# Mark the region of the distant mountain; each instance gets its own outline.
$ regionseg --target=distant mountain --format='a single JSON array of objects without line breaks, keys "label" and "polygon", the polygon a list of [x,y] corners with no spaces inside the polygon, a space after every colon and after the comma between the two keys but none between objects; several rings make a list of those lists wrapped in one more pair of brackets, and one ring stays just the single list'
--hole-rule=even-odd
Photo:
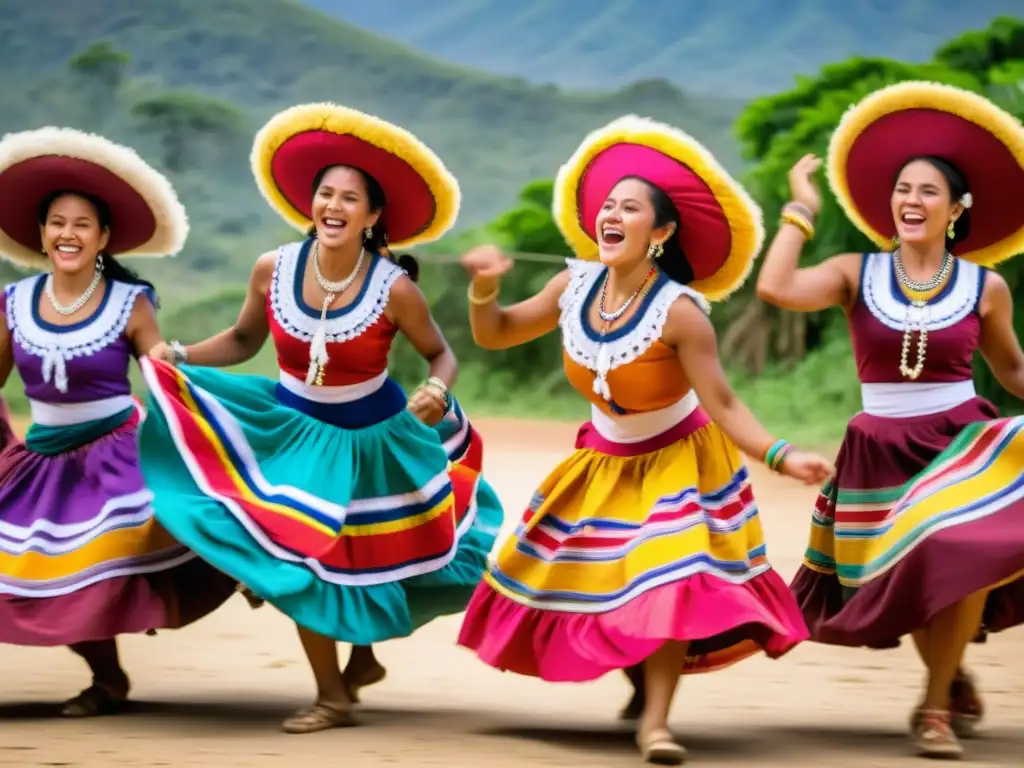
[{"label": "distant mountain", "polygon": [[[0,65],[0,133],[54,123],[99,131],[136,148],[169,171],[188,209],[194,230],[182,257],[146,267],[168,289],[195,298],[196,285],[229,285],[244,279],[256,254],[278,243],[286,230],[261,199],[248,169],[248,152],[255,129],[278,109],[307,101],[336,101],[399,123],[427,141],[459,178],[464,199],[459,228],[481,224],[515,204],[522,186],[538,178],[551,178],[587,133],[624,113],[634,112],[676,124],[706,143],[726,165],[737,171],[741,164],[730,127],[741,105],[736,100],[691,96],[664,81],[647,81],[600,94],[578,94],[451,65],[288,0],[48,0],[44,2],[0,0],[0,37],[5,43]],[[95,41],[104,39],[130,57],[122,84],[108,93],[68,71],[68,60]],[[229,139],[217,142],[207,134],[211,117],[234,113],[238,116]],[[140,119],[139,102],[166,99],[141,111],[151,119]],[[178,149],[180,168],[167,159],[169,151]]]},{"label": "distant mountain", "polygon": [[623,113],[636,112],[676,124],[706,143],[734,170],[741,164],[730,126],[742,103],[713,96],[695,98],[664,82],[633,83],[598,94],[572,94],[551,86],[528,85],[519,78],[500,77],[443,62],[288,0],[161,0],[145,4],[134,0],[48,0],[44,2],[0,0],[0,36],[5,42],[0,72],[6,94],[0,92],[0,129],[9,130],[33,120],[59,117],[34,115],[35,103],[13,102],[11,87],[65,70],[68,57],[95,40],[105,38],[131,55],[130,73],[155,91],[165,87],[190,89],[221,97],[246,108],[254,121],[264,120],[276,110],[300,102],[334,100],[404,125],[430,144],[466,184],[466,214],[477,223],[512,204],[520,187],[535,178],[551,177],[587,133]]},{"label": "distant mountain", "polygon": [[641,79],[664,78],[693,92],[745,97],[787,88],[798,74],[813,74],[822,64],[855,56],[889,56],[906,61],[926,61],[940,44],[966,30],[984,28],[996,15],[1024,16],[1024,0],[734,0],[717,4],[703,0],[445,0],[435,3],[422,0],[300,0],[308,6],[451,62],[536,82],[552,82],[565,87],[608,90]]}]

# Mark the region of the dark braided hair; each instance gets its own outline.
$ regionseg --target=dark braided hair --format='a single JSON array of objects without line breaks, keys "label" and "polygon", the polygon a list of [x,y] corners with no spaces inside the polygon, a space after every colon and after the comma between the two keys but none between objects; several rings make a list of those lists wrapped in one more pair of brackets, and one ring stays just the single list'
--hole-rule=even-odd
[{"label": "dark braided hair", "polygon": [[[963,196],[970,191],[968,182],[964,173],[951,162],[938,156],[928,155],[919,155],[911,158],[901,165],[893,182],[893,188],[898,181],[899,176],[906,167],[912,163],[922,161],[927,163],[940,172],[946,181],[948,186],[951,199],[954,203],[962,200]],[[964,207],[963,211],[954,224],[954,234],[953,238],[946,236],[946,246],[949,251],[957,244],[965,240],[970,235],[971,221],[971,208]]]},{"label": "dark braided hair", "polygon": [[[394,254],[387,245],[388,237],[383,219],[379,218],[371,229],[372,235],[368,238],[364,237],[364,246],[367,251],[383,255],[405,271],[413,282],[418,281],[419,267],[417,260],[409,254]],[[314,197],[326,173],[335,168],[348,168],[358,173],[364,182],[370,211],[375,212],[382,211],[386,204],[386,195],[378,181],[362,169],[352,166],[338,164],[323,167],[315,176],[312,185]],[[307,233],[308,238],[317,238],[316,226],[312,225]]]},{"label": "dark braided hair", "polygon": [[[97,196],[75,190],[60,190],[49,193],[41,200],[37,208],[37,220],[40,227],[45,226],[51,207],[57,199],[68,195],[80,198],[92,207],[101,230],[108,230],[111,226],[111,212],[106,202]],[[124,283],[144,286],[155,306],[160,307],[155,285],[141,277],[134,271],[115,259],[113,255],[105,251],[98,255],[102,260],[102,271],[105,278]]]}]

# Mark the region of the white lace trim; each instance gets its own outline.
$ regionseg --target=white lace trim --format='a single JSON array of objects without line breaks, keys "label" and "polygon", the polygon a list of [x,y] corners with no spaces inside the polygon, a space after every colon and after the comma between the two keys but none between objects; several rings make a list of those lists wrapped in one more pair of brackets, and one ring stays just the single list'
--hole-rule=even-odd
[{"label": "white lace trim", "polygon": [[559,301],[563,346],[573,361],[597,374],[594,385],[595,391],[607,400],[612,398],[605,378],[610,371],[634,361],[643,355],[661,337],[671,306],[681,296],[688,296],[708,315],[711,310],[710,304],[703,295],[689,287],[671,280],[664,281],[653,296],[648,297],[645,311],[630,331],[622,336],[609,341],[594,340],[585,331],[586,298],[597,281],[602,278],[604,271],[602,264],[568,259],[569,282]]},{"label": "white lace trim", "polygon": [[35,319],[33,300],[37,286],[47,278],[42,274],[21,280],[5,289],[7,323],[14,342],[26,352],[41,359],[43,379],[46,383],[53,383],[60,392],[67,392],[66,362],[77,358],[92,356],[116,341],[123,335],[135,305],[137,297],[148,290],[145,286],[112,281],[107,284],[108,295],[103,301],[102,309],[88,320],[85,325],[70,330],[52,331],[41,326]]},{"label": "white lace trim", "polygon": [[[376,257],[367,277],[368,283],[361,291],[362,298],[343,315],[326,320],[326,340],[330,343],[349,341],[361,335],[380,318],[387,306],[392,286],[406,272],[385,258]],[[295,282],[302,241],[281,246],[278,250],[271,287],[271,307],[276,323],[292,337],[310,344],[320,325],[319,312],[315,318],[303,312],[296,301]]]},{"label": "white lace trim", "polygon": [[[893,274],[892,257],[891,253],[873,253],[865,256],[866,262],[863,268],[861,291],[865,305],[874,317],[888,328],[901,332],[906,328],[908,305],[898,300],[896,296],[900,291]],[[975,310],[983,287],[984,270],[976,264],[960,259],[956,267],[955,282],[939,300],[928,301],[925,325],[930,332],[954,326]]]}]

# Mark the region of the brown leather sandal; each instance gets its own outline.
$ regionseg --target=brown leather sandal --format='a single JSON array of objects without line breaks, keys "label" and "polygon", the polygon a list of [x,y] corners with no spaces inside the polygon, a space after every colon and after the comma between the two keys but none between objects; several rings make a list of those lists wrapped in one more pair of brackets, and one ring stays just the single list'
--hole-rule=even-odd
[{"label": "brown leather sandal", "polygon": [[128,688],[117,689],[113,686],[95,681],[92,685],[64,703],[61,711],[62,717],[75,718],[83,718],[106,715],[116,714],[123,710],[128,698]]},{"label": "brown leather sandal", "polygon": [[284,720],[281,727],[285,733],[294,734],[307,734],[342,727],[352,727],[358,724],[350,710],[342,710],[320,702],[298,711]]}]

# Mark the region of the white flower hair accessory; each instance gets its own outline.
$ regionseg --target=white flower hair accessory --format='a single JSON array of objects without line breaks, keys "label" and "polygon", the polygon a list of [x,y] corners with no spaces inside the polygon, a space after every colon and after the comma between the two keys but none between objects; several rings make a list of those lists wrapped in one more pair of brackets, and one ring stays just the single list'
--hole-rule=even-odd
[{"label": "white flower hair accessory", "polygon": [[971,193],[967,192],[960,198],[960,202],[964,208],[969,209],[973,206],[973,197]]}]

